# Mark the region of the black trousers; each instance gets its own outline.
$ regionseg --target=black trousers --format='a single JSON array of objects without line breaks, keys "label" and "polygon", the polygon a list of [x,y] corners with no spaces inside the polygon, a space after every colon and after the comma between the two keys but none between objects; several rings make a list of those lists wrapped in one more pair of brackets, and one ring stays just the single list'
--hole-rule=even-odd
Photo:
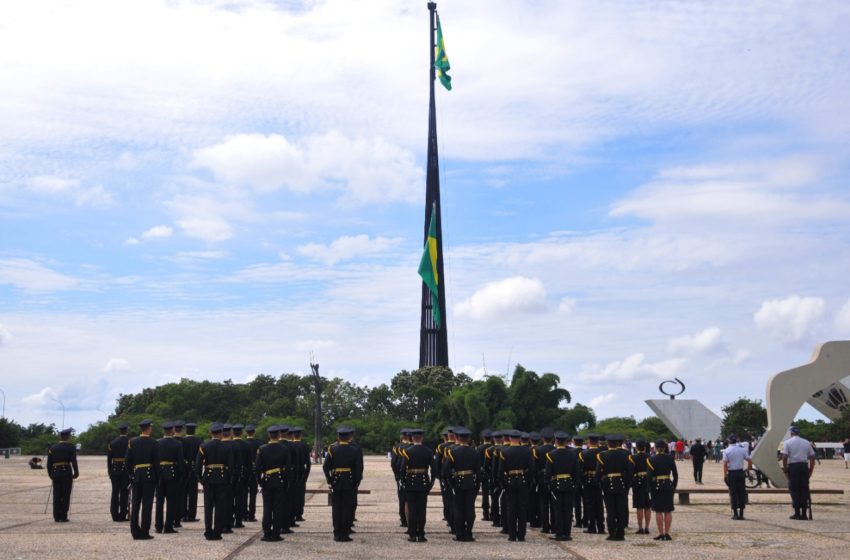
[{"label": "black trousers", "polygon": [[263,513],[262,522],[262,527],[264,535],[269,536],[273,535],[279,536],[283,529],[284,517],[283,519],[284,509],[285,488],[281,486],[274,487],[267,485],[262,488]]},{"label": "black trousers", "polygon": [[540,526],[539,493],[536,485],[532,485],[529,490],[528,501],[528,517],[529,525],[536,528]]},{"label": "black trousers", "polygon": [[234,490],[234,510],[233,512],[236,526],[243,523],[247,512],[248,488],[247,483],[247,478],[243,477],[236,483]]},{"label": "black trousers", "polygon": [[306,484],[307,480],[306,475],[302,478],[297,485],[297,489],[295,509],[294,513],[296,518],[303,518],[306,498]]},{"label": "black trousers", "polygon": [[585,525],[584,521],[583,512],[583,491],[580,487],[576,488],[573,494],[573,499],[575,518],[575,524],[577,527],[581,527]]},{"label": "black trousers", "polygon": [[159,480],[156,489],[155,528],[157,532],[164,530],[173,530],[175,521],[180,510],[178,503],[181,483],[179,479],[168,480],[170,481]]},{"label": "black trousers", "polygon": [[129,497],[128,493],[129,479],[128,474],[122,472],[110,475],[112,488],[110,504],[110,513],[113,521],[120,521],[125,519],[129,516],[128,507]]},{"label": "black trousers", "polygon": [[255,477],[251,476],[248,482],[248,497],[247,520],[256,520],[256,503],[259,490],[257,481]]},{"label": "black trousers", "polygon": [[400,523],[408,526],[409,529],[408,521],[406,513],[406,498],[407,492],[403,489],[397,484],[397,495],[399,507],[399,513]]},{"label": "black trousers", "polygon": [[605,494],[604,499],[607,514],[606,519],[608,527],[608,532],[610,536],[620,537],[624,536],[625,531],[628,521],[628,492],[623,492],[614,494]]},{"label": "black trousers", "polygon": [[501,515],[502,511],[500,507],[502,491],[500,487],[491,483],[490,488],[491,493],[490,510],[490,518],[494,525],[500,526],[502,522],[502,517]]},{"label": "black trousers", "polygon": [[223,513],[225,517],[224,528],[227,529],[232,529],[234,524],[234,500],[236,484],[234,482],[224,485],[227,498]]},{"label": "black trousers", "polygon": [[54,521],[68,520],[68,513],[70,505],[70,500],[73,484],[73,478],[70,474],[55,477],[52,482],[53,490],[53,513]]},{"label": "black trousers", "polygon": [[603,500],[601,488],[597,484],[582,487],[583,504],[584,508],[584,520],[588,529],[599,533],[604,532],[604,513]]},{"label": "black trousers", "polygon": [[743,470],[730,470],[728,473],[729,491],[731,508],[743,510],[745,508],[747,501],[747,492],[745,482],[745,474]]},{"label": "black trousers", "polygon": [[132,483],[131,533],[134,538],[142,536],[149,535],[151,523],[152,511],[154,497],[156,490],[156,483],[152,481],[148,482],[136,482]]},{"label": "black trousers", "polygon": [[226,525],[230,499],[230,484],[204,484],[204,508],[205,536],[220,536]]},{"label": "black trousers", "polygon": [[505,521],[507,525],[509,538],[514,539],[525,539],[527,525],[529,488],[525,485],[513,486],[506,484],[505,497],[505,502],[506,510]]},{"label": "black trousers", "polygon": [[482,498],[481,503],[482,513],[482,517],[485,521],[490,519],[491,506],[490,501],[491,490],[490,487],[490,483],[488,479],[483,479],[481,485],[481,494]]},{"label": "black trousers", "polygon": [[428,491],[424,490],[421,491],[405,491],[405,501],[408,507],[408,516],[407,520],[408,526],[408,534],[413,537],[425,537],[425,531]]},{"label": "black trousers", "polygon": [[443,517],[449,524],[451,527],[452,518],[450,508],[450,490],[447,483],[442,480],[440,481],[441,493],[441,498],[443,506]]},{"label": "black trousers", "polygon": [[468,490],[454,490],[452,497],[452,507],[455,533],[458,538],[467,538],[472,537],[472,530],[475,519],[475,499],[477,495],[477,489],[473,488]]},{"label": "black trousers", "polygon": [[789,490],[795,514],[803,516],[806,511],[809,498],[809,486],[808,463],[802,462],[788,464]]},{"label": "black trousers", "polygon": [[574,494],[574,492],[555,492],[550,502],[552,506],[553,513],[552,530],[557,537],[565,537],[571,535]]},{"label": "black trousers", "polygon": [[191,472],[187,477],[186,496],[186,504],[184,510],[184,520],[192,520],[197,519],[198,482],[195,472]]},{"label": "black trousers", "polygon": [[552,512],[553,505],[551,502],[551,494],[542,484],[538,493],[538,506],[540,522],[540,527],[542,532],[551,532],[554,521],[554,515]]},{"label": "black trousers", "polygon": [[332,513],[333,528],[335,537],[345,537],[349,535],[353,521],[354,511],[354,497],[356,490],[352,489],[346,490],[333,490],[331,495]]},{"label": "black trousers", "polygon": [[702,482],[702,478],[704,461],[705,460],[693,458],[692,461],[693,464],[694,478],[696,482]]}]

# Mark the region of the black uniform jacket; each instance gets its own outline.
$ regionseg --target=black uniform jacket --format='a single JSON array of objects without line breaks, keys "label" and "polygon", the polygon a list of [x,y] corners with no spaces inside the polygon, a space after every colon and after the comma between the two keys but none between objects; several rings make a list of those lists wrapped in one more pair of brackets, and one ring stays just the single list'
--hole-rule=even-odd
[{"label": "black uniform jacket", "polygon": [[659,479],[664,480],[671,479],[674,490],[678,482],[678,472],[676,467],[675,460],[670,454],[664,453],[657,453],[647,459],[648,475],[652,480]]},{"label": "black uniform jacket", "polygon": [[127,435],[121,434],[110,442],[107,447],[107,471],[110,476],[119,475],[126,472],[125,463],[126,451],[129,443],[129,439]]},{"label": "black uniform jacket", "polygon": [[174,437],[167,436],[158,440],[158,477],[162,480],[166,482],[179,479],[183,477],[185,465],[182,442]]},{"label": "black uniform jacket", "polygon": [[499,454],[499,458],[497,478],[503,482],[510,478],[515,478],[522,477],[523,482],[530,485],[536,474],[536,464],[530,447],[523,445],[511,445],[503,447]]},{"label": "black uniform jacket", "polygon": [[580,485],[580,468],[577,451],[569,447],[556,447],[545,454],[544,458],[545,462],[543,481],[547,489],[551,492],[556,492],[571,491]]},{"label": "black uniform jacket", "polygon": [[582,472],[582,479],[583,483],[597,485],[596,473],[597,455],[602,451],[597,447],[591,447],[593,448],[583,449],[578,452],[580,465]]},{"label": "black uniform jacket", "polygon": [[49,447],[47,462],[47,474],[51,479],[68,478],[77,478],[79,475],[76,453],[76,445],[70,442],[65,441],[61,441]]},{"label": "black uniform jacket", "polygon": [[465,444],[458,444],[448,449],[446,453],[446,457],[443,464],[442,474],[444,479],[456,490],[468,490],[477,488],[480,483],[479,473],[481,466],[480,456],[477,450]]},{"label": "black uniform jacket", "polygon": [[323,466],[324,475],[332,490],[351,490],[356,488],[362,480],[363,468],[363,457],[359,448],[347,442],[338,442],[329,447]]},{"label": "black uniform jacket", "polygon": [[129,474],[132,482],[143,483],[143,482],[152,483],[157,481],[158,450],[159,451],[158,441],[147,435],[141,435],[131,439],[128,444],[127,453],[125,459],[125,466]]},{"label": "black uniform jacket", "polygon": [[429,491],[433,486],[435,479],[434,468],[435,462],[434,457],[430,449],[421,444],[408,444],[401,450],[402,464],[400,470],[400,477],[403,483],[405,490],[414,491]]},{"label": "black uniform jacket", "polygon": [[205,484],[229,484],[233,478],[235,465],[232,447],[227,441],[213,439],[201,444],[195,460],[195,472],[199,480]]},{"label": "black uniform jacket", "polygon": [[603,490],[606,494],[618,494],[627,493],[631,483],[633,472],[633,465],[629,459],[630,455],[625,449],[619,448],[605,450],[597,455],[596,475],[597,479],[601,483]]},{"label": "black uniform jacket", "polygon": [[284,488],[292,483],[290,475],[292,467],[292,462],[289,449],[278,441],[273,441],[264,445],[259,448],[254,466],[254,473],[257,479],[263,487],[276,488]]}]

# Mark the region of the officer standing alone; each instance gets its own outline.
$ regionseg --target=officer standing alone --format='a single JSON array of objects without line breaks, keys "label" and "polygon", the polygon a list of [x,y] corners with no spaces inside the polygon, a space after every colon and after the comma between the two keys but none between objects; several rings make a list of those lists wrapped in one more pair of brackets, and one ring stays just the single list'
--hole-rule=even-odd
[{"label": "officer standing alone", "polygon": [[697,438],[694,444],[690,448],[689,452],[691,457],[694,475],[695,484],[703,484],[702,481],[703,467],[707,453],[706,449],[702,442],[701,438]]},{"label": "officer standing alone", "polygon": [[52,482],[53,490],[53,516],[55,522],[69,522],[68,515],[73,484],[73,480],[79,477],[79,471],[76,454],[76,445],[70,442],[70,437],[74,429],[68,428],[60,431],[60,441],[49,448],[47,462],[47,473]]}]

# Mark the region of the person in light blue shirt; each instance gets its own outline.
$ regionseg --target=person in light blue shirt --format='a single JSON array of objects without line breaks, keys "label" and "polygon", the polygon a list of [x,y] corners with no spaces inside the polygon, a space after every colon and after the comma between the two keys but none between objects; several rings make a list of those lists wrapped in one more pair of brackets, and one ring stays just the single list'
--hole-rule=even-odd
[{"label": "person in light blue shirt", "polygon": [[791,496],[794,513],[790,518],[796,520],[807,520],[805,513],[809,500],[809,481],[815,466],[815,452],[810,442],[800,436],[799,428],[791,426],[789,430],[791,437],[784,442],[782,452],[782,464],[783,470],[789,482],[789,491]]},{"label": "person in light blue shirt", "polygon": [[724,481],[729,488],[731,507],[733,512],[732,520],[743,520],[747,499],[747,492],[745,482],[745,463],[747,471],[752,468],[752,462],[747,448],[739,445],[737,437],[733,434],[728,437],[729,445],[723,452],[723,465]]}]

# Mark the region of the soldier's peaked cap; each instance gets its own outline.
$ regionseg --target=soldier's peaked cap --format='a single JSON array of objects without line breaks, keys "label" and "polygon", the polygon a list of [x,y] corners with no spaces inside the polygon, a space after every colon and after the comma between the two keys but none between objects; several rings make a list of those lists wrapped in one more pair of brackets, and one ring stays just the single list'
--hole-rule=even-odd
[{"label": "soldier's peaked cap", "polygon": [[173,430],[174,428],[174,423],[169,421],[170,422],[165,422],[163,425],[163,429],[166,430]]},{"label": "soldier's peaked cap", "polygon": [[471,436],[471,432],[468,428],[464,427],[456,427],[455,429],[455,433],[457,436],[461,436],[466,437]]},{"label": "soldier's peaked cap", "polygon": [[267,428],[267,433],[271,434],[275,434],[279,433],[280,429],[281,428],[277,425],[272,425]]},{"label": "soldier's peaked cap", "polygon": [[117,425],[117,429],[120,430],[127,430],[129,427],[128,423],[124,422],[122,422]]},{"label": "soldier's peaked cap", "polygon": [[610,434],[606,435],[606,440],[610,442],[621,442],[625,440],[624,436],[620,434]]},{"label": "soldier's peaked cap", "polygon": [[579,435],[575,435],[572,439],[576,442],[583,442],[585,438],[584,437]]},{"label": "soldier's peaked cap", "polygon": [[213,433],[220,433],[223,431],[223,427],[222,423],[218,422],[213,422],[210,427],[210,432]]},{"label": "soldier's peaked cap", "polygon": [[564,441],[568,439],[569,439],[569,435],[562,431],[558,431],[553,433],[553,435],[555,439]]},{"label": "soldier's peaked cap", "polygon": [[185,425],[185,427],[190,428],[197,428],[197,423],[193,422],[187,422]]},{"label": "soldier's peaked cap", "polygon": [[403,435],[410,435],[411,431],[411,429],[409,428],[404,428],[400,429],[400,434]]},{"label": "soldier's peaked cap", "polygon": [[232,424],[232,429],[235,430],[240,431],[244,429],[244,425],[240,424],[234,424],[233,426]]},{"label": "soldier's peaked cap", "polygon": [[525,432],[521,432],[520,437],[523,439],[529,439],[530,437],[529,433]]},{"label": "soldier's peaked cap", "polygon": [[587,437],[588,440],[597,441],[601,439],[601,435],[596,433],[588,433],[586,437]]},{"label": "soldier's peaked cap", "polygon": [[410,435],[419,436],[424,435],[424,429],[418,428],[408,429]]},{"label": "soldier's peaked cap", "polygon": [[289,430],[289,426],[287,425],[277,425],[278,429],[278,431],[283,432],[288,432]]},{"label": "soldier's peaked cap", "polygon": [[224,431],[228,431],[232,429],[232,425],[229,423],[224,423],[223,425],[223,429]]},{"label": "soldier's peaked cap", "polygon": [[290,428],[290,432],[298,434],[298,433],[302,433],[304,431],[303,427],[297,426]]},{"label": "soldier's peaked cap", "polygon": [[523,433],[518,430],[514,429],[510,430],[510,431],[508,435],[512,438],[521,438]]},{"label": "soldier's peaked cap", "polygon": [[67,428],[60,431],[60,435],[69,435],[75,430],[72,428]]},{"label": "soldier's peaked cap", "polygon": [[482,430],[481,435],[486,438],[488,437],[492,437],[493,435],[492,429],[486,428]]},{"label": "soldier's peaked cap", "polygon": [[256,431],[256,429],[255,425],[251,424],[247,424],[245,427],[246,432],[252,433]]},{"label": "soldier's peaked cap", "polygon": [[538,432],[530,432],[529,434],[529,438],[533,440],[537,440],[541,438],[541,434]]},{"label": "soldier's peaked cap", "polygon": [[549,439],[555,437],[555,432],[553,428],[549,427],[545,427],[540,430],[540,435],[542,438]]},{"label": "soldier's peaked cap", "polygon": [[152,420],[148,419],[143,419],[143,420],[139,422],[138,426],[141,428],[144,428],[152,425],[153,424]]},{"label": "soldier's peaked cap", "polygon": [[174,427],[177,428],[182,428],[185,426],[185,422],[182,420],[176,420],[174,423]]},{"label": "soldier's peaked cap", "polygon": [[349,435],[353,433],[354,433],[354,429],[350,427],[346,426],[341,426],[337,428],[337,434],[340,435]]}]

